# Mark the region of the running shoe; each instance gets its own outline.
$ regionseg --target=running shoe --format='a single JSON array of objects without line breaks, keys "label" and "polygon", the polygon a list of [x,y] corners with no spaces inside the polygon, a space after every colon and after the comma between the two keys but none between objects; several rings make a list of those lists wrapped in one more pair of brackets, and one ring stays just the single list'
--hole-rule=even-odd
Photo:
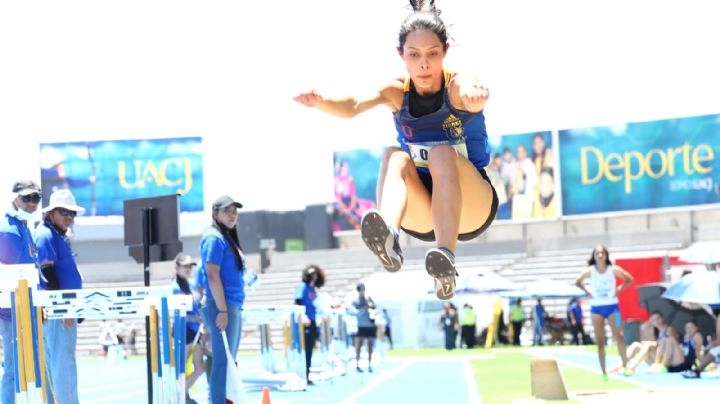
[{"label": "running shoe", "polygon": [[425,259],[426,271],[435,279],[435,288],[436,296],[441,300],[449,300],[454,296],[456,287],[456,280],[457,272],[454,265],[454,257],[444,249],[432,248],[426,254]]},{"label": "running shoe", "polygon": [[397,272],[401,268],[403,261],[403,255],[399,243],[399,235],[389,226],[386,223],[378,211],[374,209],[369,209],[363,216],[361,222],[361,235],[364,242],[367,246],[379,259],[385,269],[390,272]]},{"label": "running shoe", "polygon": [[681,372],[682,377],[688,379],[696,379],[700,378],[700,373],[693,370],[688,370]]},{"label": "running shoe", "polygon": [[635,372],[633,368],[629,367],[625,367],[623,373],[624,376],[633,376]]}]

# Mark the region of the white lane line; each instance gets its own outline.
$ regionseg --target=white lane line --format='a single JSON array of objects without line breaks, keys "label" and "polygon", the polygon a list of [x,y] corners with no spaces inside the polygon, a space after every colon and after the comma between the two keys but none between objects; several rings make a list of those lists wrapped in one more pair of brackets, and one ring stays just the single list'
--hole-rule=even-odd
[{"label": "white lane line", "polygon": [[114,400],[125,399],[132,397],[146,397],[148,392],[142,391],[135,391],[133,392],[129,392],[124,394],[120,394],[104,396],[102,398],[91,400],[82,400],[83,404],[90,404],[101,403],[118,402]]},{"label": "white lane line", "polygon": [[100,383],[93,387],[79,387],[79,393],[83,394],[96,392],[99,391],[104,391],[116,389],[126,390],[129,388],[146,388],[148,384],[144,381],[135,381],[128,383],[104,384]]},{"label": "white lane line", "polygon": [[475,377],[469,360],[465,360],[463,363],[463,367],[465,382],[467,389],[468,404],[481,404],[481,399],[478,390]]},{"label": "white lane line", "polygon": [[407,368],[416,362],[412,360],[389,372],[381,375],[373,379],[371,383],[356,392],[352,395],[343,400],[340,404],[352,404],[356,402],[358,398],[359,398],[380,386],[382,384],[386,382],[390,379],[396,376]]}]

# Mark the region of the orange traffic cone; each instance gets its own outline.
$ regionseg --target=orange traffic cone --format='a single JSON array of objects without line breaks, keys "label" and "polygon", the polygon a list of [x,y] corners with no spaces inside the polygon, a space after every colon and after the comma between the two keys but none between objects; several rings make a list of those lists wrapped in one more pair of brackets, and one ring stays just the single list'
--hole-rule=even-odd
[{"label": "orange traffic cone", "polygon": [[267,387],[263,387],[262,398],[261,404],[270,404],[270,398],[269,391],[269,387],[265,386]]}]

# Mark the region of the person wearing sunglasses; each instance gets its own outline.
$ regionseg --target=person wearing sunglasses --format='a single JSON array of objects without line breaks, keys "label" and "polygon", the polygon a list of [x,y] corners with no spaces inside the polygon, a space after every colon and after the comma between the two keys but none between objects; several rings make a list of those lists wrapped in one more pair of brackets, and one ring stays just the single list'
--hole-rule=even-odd
[{"label": "person wearing sunglasses", "polygon": [[[43,222],[36,228],[35,237],[41,274],[40,288],[48,290],[82,289],[82,278],[77,266],[68,233],[74,223],[75,216],[84,214],[85,209],[77,205],[73,194],[67,189],[60,189],[51,194],[48,206],[43,209]],[[72,404],[78,402],[76,351],[77,335],[77,320],[71,319],[49,320],[44,325],[45,352],[47,367],[53,389],[55,402]]]},{"label": "person wearing sunglasses", "polygon": [[[8,265],[19,264],[33,264],[37,266],[35,245],[27,223],[33,220],[34,214],[42,197],[41,187],[32,180],[21,180],[14,183],[12,190],[15,197],[6,209],[0,220],[0,264]],[[0,338],[2,338],[3,353],[4,355],[2,383],[0,398],[1,403],[13,403],[15,386],[15,364],[14,355],[15,343],[13,335],[10,309],[0,309]]]}]

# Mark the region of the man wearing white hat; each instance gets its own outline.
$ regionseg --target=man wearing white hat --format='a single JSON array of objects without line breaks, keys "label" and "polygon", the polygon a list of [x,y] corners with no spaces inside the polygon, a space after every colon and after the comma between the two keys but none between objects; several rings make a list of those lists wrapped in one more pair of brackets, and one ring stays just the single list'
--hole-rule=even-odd
[{"label": "man wearing white hat", "polygon": [[[38,260],[41,270],[41,288],[48,290],[82,289],[82,278],[78,270],[67,233],[74,222],[75,217],[84,213],[85,209],[77,205],[74,197],[68,189],[60,189],[51,194],[48,207],[43,209],[44,219],[35,231],[35,241],[38,251]],[[56,401],[63,404],[78,404],[76,352],[77,326],[75,319],[65,319],[63,320],[48,320],[44,328],[45,350],[47,365]],[[48,402],[54,402],[51,396]]]}]

